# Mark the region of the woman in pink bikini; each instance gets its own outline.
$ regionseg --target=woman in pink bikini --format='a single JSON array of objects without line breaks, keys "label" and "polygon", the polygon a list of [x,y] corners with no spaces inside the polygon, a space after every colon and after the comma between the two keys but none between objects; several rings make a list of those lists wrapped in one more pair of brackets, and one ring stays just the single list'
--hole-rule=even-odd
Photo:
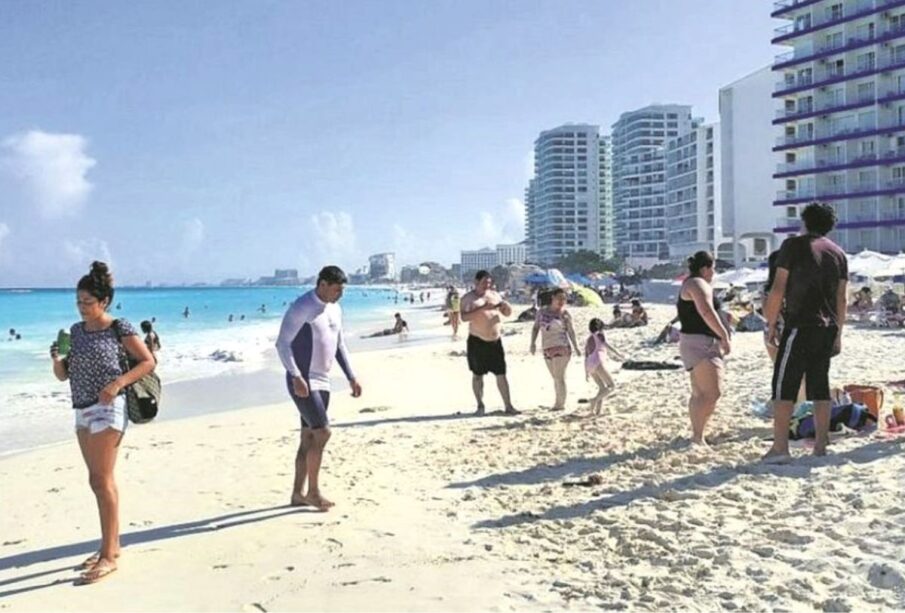
[{"label": "woman in pink bikini", "polygon": [[602,320],[595,318],[589,322],[590,334],[585,345],[585,362],[586,378],[591,376],[598,386],[598,394],[590,401],[590,408],[596,414],[600,413],[602,402],[615,388],[615,384],[610,374],[607,370],[605,361],[608,351],[620,361],[625,361],[624,356],[607,342],[604,331],[604,324]]},{"label": "woman in pink bikini", "polygon": [[536,353],[536,338],[541,333],[542,349],[546,365],[554,381],[555,393],[555,402],[552,410],[564,410],[567,393],[565,378],[565,373],[574,348],[575,352],[580,355],[580,351],[572,324],[571,315],[565,310],[566,298],[564,290],[556,289],[552,293],[550,306],[538,309],[531,337],[530,351],[532,355]]}]

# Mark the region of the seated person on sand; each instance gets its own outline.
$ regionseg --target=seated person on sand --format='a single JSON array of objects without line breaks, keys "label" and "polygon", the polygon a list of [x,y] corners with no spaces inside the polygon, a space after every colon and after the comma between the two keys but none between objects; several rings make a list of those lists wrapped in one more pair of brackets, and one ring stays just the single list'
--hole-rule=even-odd
[{"label": "seated person on sand", "polygon": [[632,307],[630,325],[631,327],[648,326],[648,316],[646,311],[642,305],[639,299],[634,299],[631,301]]},{"label": "seated person on sand", "polygon": [[896,294],[891,286],[888,286],[885,291],[878,300],[883,309],[888,313],[894,314],[900,312],[902,308],[901,298]]},{"label": "seated person on sand", "polygon": [[766,329],[766,319],[759,313],[755,310],[753,304],[749,304],[747,313],[739,319],[735,329],[740,332],[745,332],[762,331]]},{"label": "seated person on sand", "polygon": [[679,321],[679,317],[677,316],[664,326],[657,338],[653,341],[655,345],[665,343],[678,343],[681,331],[680,327],[676,325]]},{"label": "seated person on sand", "polygon": [[401,317],[400,313],[395,313],[395,323],[393,328],[386,329],[361,338],[373,338],[393,335],[398,334],[400,335],[400,340],[406,338],[409,330],[406,322]]},{"label": "seated person on sand", "polygon": [[871,311],[873,308],[873,299],[871,289],[865,285],[855,294],[853,303],[850,308],[853,313],[862,314]]}]

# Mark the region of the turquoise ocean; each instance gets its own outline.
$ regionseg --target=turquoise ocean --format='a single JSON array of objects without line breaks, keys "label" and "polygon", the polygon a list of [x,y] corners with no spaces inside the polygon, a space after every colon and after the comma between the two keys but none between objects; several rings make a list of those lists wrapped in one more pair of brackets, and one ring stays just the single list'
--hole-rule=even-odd
[{"label": "turquoise ocean", "polygon": [[[283,314],[290,303],[310,288],[287,287],[206,288],[117,288],[110,311],[112,315],[127,319],[137,328],[141,321],[155,319],[154,327],[160,336],[163,346],[159,371],[166,384],[218,376],[225,373],[246,372],[279,367],[272,349]],[[71,415],[61,411],[69,406],[69,384],[58,382],[52,375],[48,349],[60,329],[66,329],[79,320],[73,289],[0,289],[0,454],[57,442],[71,434]],[[342,299],[345,337],[353,351],[368,347],[369,342],[358,338],[363,334],[391,326],[393,311],[404,311],[409,319],[425,313],[428,305],[405,303],[395,289],[388,287],[348,286]],[[442,298],[436,291],[430,302],[437,306]],[[22,337],[17,341],[11,330]],[[183,316],[188,307],[189,317]]]}]

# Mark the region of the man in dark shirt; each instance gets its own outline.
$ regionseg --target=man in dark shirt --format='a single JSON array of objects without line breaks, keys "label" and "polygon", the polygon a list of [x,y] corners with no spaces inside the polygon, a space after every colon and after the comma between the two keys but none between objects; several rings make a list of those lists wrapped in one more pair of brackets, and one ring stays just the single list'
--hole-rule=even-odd
[{"label": "man in dark shirt", "polygon": [[[815,456],[825,455],[828,442],[830,411],[829,367],[831,357],[841,352],[841,339],[847,304],[847,260],[843,251],[825,235],[834,228],[836,220],[835,213],[831,206],[814,202],[807,206],[801,216],[806,231],[802,235],[786,239],[780,248],[775,279],[764,310],[768,323],[768,341],[779,346],[773,377],[774,421],[774,442],[763,460],[773,463],[789,461],[789,422],[802,377],[805,378],[807,399],[813,401],[816,433]],[[784,325],[781,339],[777,338],[777,323],[781,309]]]}]

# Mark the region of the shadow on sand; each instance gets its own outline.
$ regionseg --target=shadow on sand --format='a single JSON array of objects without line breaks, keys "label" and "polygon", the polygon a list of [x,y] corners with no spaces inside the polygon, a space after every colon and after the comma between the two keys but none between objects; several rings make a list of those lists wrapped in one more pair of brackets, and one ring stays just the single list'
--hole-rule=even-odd
[{"label": "shadow on sand", "polygon": [[[314,509],[302,507],[277,506],[266,508],[237,512],[210,518],[121,534],[121,543],[123,547],[216,531],[264,521],[286,515],[301,513],[315,513]],[[7,556],[0,559],[0,571],[9,569],[26,567],[31,565],[79,555],[88,555],[98,550],[99,541],[90,540]],[[36,578],[74,570],[71,563],[58,568],[16,577],[10,579],[0,580],[0,588]],[[63,583],[71,583],[75,578],[69,577],[37,585],[0,591],[0,599],[21,593],[28,592]]]},{"label": "shadow on sand", "polygon": [[568,519],[584,516],[594,511],[624,506],[638,500],[660,498],[667,492],[683,493],[716,488],[743,474],[757,475],[768,474],[788,478],[808,478],[814,468],[842,465],[851,462],[862,464],[871,462],[901,453],[903,438],[890,441],[878,441],[840,453],[819,458],[811,456],[786,465],[772,465],[755,462],[733,466],[719,466],[708,471],[683,477],[655,486],[644,486],[631,490],[602,496],[598,493],[594,499],[578,504],[554,506],[540,515],[528,512],[504,516],[498,519],[485,519],[474,524],[473,528],[503,528],[539,520]]}]

